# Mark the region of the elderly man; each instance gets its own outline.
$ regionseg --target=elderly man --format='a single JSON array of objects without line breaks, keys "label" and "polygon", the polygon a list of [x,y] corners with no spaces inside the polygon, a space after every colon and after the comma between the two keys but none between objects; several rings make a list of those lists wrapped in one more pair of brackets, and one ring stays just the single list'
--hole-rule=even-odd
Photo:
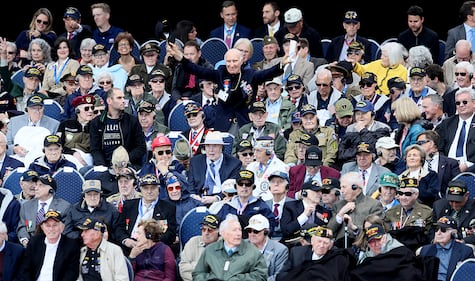
[{"label": "elderly man", "polygon": [[324,165],[329,166],[335,163],[337,157],[338,145],[337,137],[334,130],[332,128],[318,125],[317,110],[312,104],[307,104],[302,107],[300,112],[302,127],[290,133],[286,152],[284,158],[284,162],[290,165],[294,162],[294,166],[298,160],[295,146],[297,145],[297,141],[300,140],[300,136],[305,133],[315,135],[318,140],[318,145],[322,150]]},{"label": "elderly man", "polygon": [[143,197],[125,201],[115,231],[115,239],[120,243],[122,243],[124,252],[127,253],[136,245],[136,234],[138,227],[138,223],[142,220],[152,218],[157,220],[166,230],[161,239],[161,241],[170,246],[175,242],[177,225],[176,220],[176,214],[175,207],[172,203],[159,199],[159,181],[156,175],[152,174],[146,174],[139,179],[139,186]]},{"label": "elderly man", "polygon": [[338,247],[348,247],[353,239],[363,227],[363,223],[366,217],[371,214],[375,215],[382,216],[383,210],[381,203],[377,200],[363,194],[363,189],[364,184],[361,176],[358,172],[346,172],[340,179],[341,192],[344,198],[334,205],[332,218],[329,220],[328,226],[335,234],[336,242]]},{"label": "elderly man", "polygon": [[44,152],[44,156],[38,157],[29,165],[29,169],[37,172],[40,176],[46,174],[52,175],[60,169],[65,167],[69,167],[73,169],[77,169],[76,164],[66,159],[64,155],[63,156],[61,141],[59,136],[54,134],[44,137],[44,146],[43,150]]},{"label": "elderly man", "polygon": [[282,240],[282,232],[280,226],[280,220],[281,220],[284,208],[284,204],[290,201],[294,200],[286,195],[289,188],[289,184],[290,180],[288,174],[283,171],[275,171],[268,176],[269,184],[269,189],[272,195],[272,199],[267,200],[266,202],[273,212],[275,219],[275,225],[274,232],[271,239],[276,240]]},{"label": "elderly man", "polygon": [[61,219],[61,214],[54,210],[50,210],[44,214],[44,219],[40,225],[41,231],[33,237],[27,246],[20,270],[18,280],[68,280],[72,281],[77,280],[79,273],[79,245],[78,241],[67,237],[61,232],[64,230],[64,225]]},{"label": "elderly man", "polygon": [[148,101],[142,101],[138,107],[137,111],[138,111],[137,117],[141,126],[142,130],[144,134],[147,147],[147,153],[144,157],[144,162],[149,161],[152,157],[153,152],[152,145],[152,141],[160,134],[164,135],[169,133],[170,129],[166,126],[159,122],[157,117],[156,104],[152,102]]},{"label": "elderly man", "polygon": [[1,268],[1,276],[2,280],[9,281],[13,281],[18,273],[20,268],[23,255],[23,248],[19,244],[8,241],[8,234],[7,225],[2,221],[0,221],[0,255],[3,259],[3,264]]},{"label": "elderly man", "polygon": [[437,220],[434,240],[431,244],[425,245],[420,249],[420,256],[435,256],[439,258],[438,276],[438,280],[450,280],[453,273],[457,265],[461,262],[469,258],[474,258],[473,249],[459,241],[456,240],[458,227],[454,219],[447,216],[443,216]]},{"label": "elderly man", "polygon": [[379,181],[379,186],[378,190],[373,198],[378,199],[381,203],[383,207],[383,212],[385,213],[394,206],[399,205],[399,201],[396,197],[396,193],[399,188],[399,179],[397,174],[390,172],[388,173],[384,173],[380,176]]},{"label": "elderly man", "polygon": [[269,183],[268,179],[269,175],[276,171],[284,171],[287,173],[289,169],[287,164],[278,158],[274,151],[274,139],[269,136],[260,136],[257,140],[254,146],[254,154],[256,161],[250,163],[246,168],[254,173],[255,177],[255,183],[256,187],[253,192],[254,197],[261,197],[264,201],[268,200],[272,198],[272,194],[269,190]]},{"label": "elderly man", "polygon": [[193,281],[192,273],[201,255],[204,251],[206,247],[212,243],[217,241],[219,237],[218,229],[220,222],[218,218],[214,215],[210,214],[204,217],[201,223],[201,230],[202,234],[197,236],[192,237],[185,245],[180,255],[179,270],[180,275],[183,281]]},{"label": "elderly man", "polygon": [[280,223],[283,237],[287,240],[295,238],[295,235],[299,236],[300,232],[305,225],[313,224],[320,225],[327,225],[331,217],[331,212],[320,204],[322,195],[322,188],[319,182],[315,181],[309,181],[303,184],[301,194],[303,199],[285,202],[282,217]]},{"label": "elderly man", "polygon": [[233,178],[237,178],[239,170],[241,169],[241,161],[233,156],[223,153],[223,147],[225,143],[223,141],[222,134],[218,131],[211,131],[205,136],[204,147],[205,145],[206,154],[196,155],[190,159],[190,168],[188,176],[188,181],[190,185],[190,193],[194,194],[193,197],[201,200],[203,204],[207,205],[212,203],[221,199],[222,194],[221,185],[226,179]]},{"label": "elderly man", "polygon": [[120,281],[129,281],[129,277],[126,264],[125,257],[120,247],[108,241],[104,237],[104,233],[106,230],[106,225],[100,221],[94,218],[87,218],[78,226],[82,230],[81,237],[84,245],[80,250],[80,255],[77,259],[80,261],[79,276],[78,281],[87,280]]},{"label": "elderly man", "polygon": [[266,120],[268,114],[265,103],[261,101],[256,101],[251,104],[250,109],[249,117],[251,122],[241,127],[238,134],[235,139],[234,144],[234,151],[236,151],[238,145],[241,141],[245,139],[249,141],[254,147],[256,143],[258,138],[262,136],[271,136],[274,140],[274,145],[273,149],[277,157],[283,161],[286,147],[286,142],[285,138],[281,135],[282,129],[279,125],[272,122]]},{"label": "elderly man", "polygon": [[192,149],[194,155],[201,154],[201,148],[200,146],[205,138],[208,132],[208,128],[205,122],[206,115],[201,105],[193,101],[186,103],[184,113],[186,117],[190,129],[183,132],[183,134],[187,139]]},{"label": "elderly man", "polygon": [[446,198],[439,199],[434,202],[433,207],[432,219],[434,224],[436,223],[438,219],[444,216],[448,216],[454,220],[458,226],[457,230],[458,230],[457,238],[462,239],[467,243],[471,244],[475,244],[475,234],[474,230],[475,224],[475,200],[468,190],[465,182],[460,180],[453,180],[449,182],[446,194]]},{"label": "elderly man", "polygon": [[[336,178],[340,178],[340,172],[334,168],[323,165],[322,150],[316,145],[311,145],[306,148],[305,155],[305,159],[304,163],[291,167],[289,171],[290,182],[290,186],[287,192],[287,196],[297,199],[301,199],[301,188],[303,183],[310,181],[316,181],[321,184],[323,179],[329,177]],[[302,140],[300,145],[304,145],[305,140]],[[311,135],[303,134],[302,136],[313,136]]]},{"label": "elderly man", "polygon": [[266,120],[267,122],[271,122],[279,126],[283,130],[287,130],[292,126],[290,121],[292,112],[297,110],[295,105],[290,101],[282,97],[283,90],[282,86],[283,82],[280,77],[275,77],[273,80],[265,82],[265,87],[267,95],[267,98],[264,103],[265,103],[268,112]]},{"label": "elderly man", "polygon": [[429,242],[428,235],[433,222],[432,215],[432,208],[423,204],[418,201],[419,194],[418,183],[417,179],[407,178],[400,179],[400,187],[397,191],[397,197],[400,203],[399,205],[394,206],[386,212],[384,219],[385,229],[390,230],[391,235],[409,248],[414,251],[422,244],[425,244]]},{"label": "elderly man", "polygon": [[380,165],[392,171],[394,171],[398,174],[402,173],[406,167],[405,161],[400,159],[400,154],[398,151],[399,145],[395,142],[394,138],[387,136],[378,139],[375,144],[377,158],[374,162],[375,164]]},{"label": "elderly man", "polygon": [[242,230],[239,218],[235,215],[229,214],[221,224],[219,230],[222,239],[206,247],[198,261],[192,275],[194,281],[219,280],[227,281],[232,280],[245,280],[263,281],[267,280],[267,276],[268,268],[264,256],[257,248],[248,242],[242,239]]},{"label": "elderly man", "polygon": [[349,280],[349,272],[356,264],[356,259],[349,251],[342,249],[336,249],[334,246],[334,239],[331,229],[321,226],[313,225],[304,233],[311,236],[311,245],[297,246],[290,249],[290,255],[283,268],[277,278],[278,281],[291,280],[311,280],[314,278],[321,280]]},{"label": "elderly man", "polygon": [[20,220],[18,224],[17,231],[18,238],[21,244],[26,247],[30,239],[35,233],[37,228],[44,218],[44,214],[51,209],[55,210],[61,214],[66,214],[71,205],[69,202],[61,198],[56,195],[57,185],[55,180],[49,173],[35,178],[34,177],[35,185],[35,197],[32,199],[22,204],[20,210]]},{"label": "elderly man", "polygon": [[27,107],[25,110],[26,114],[21,115],[11,118],[7,126],[8,127],[7,138],[8,150],[7,154],[10,155],[15,154],[19,157],[25,157],[28,152],[32,148],[19,145],[29,141],[21,137],[17,137],[17,133],[21,130],[22,134],[28,133],[26,131],[21,129],[27,126],[30,127],[39,127],[47,129],[51,135],[57,132],[59,125],[59,121],[45,115],[44,114],[44,106],[43,95],[36,93],[29,97],[26,103]]},{"label": "elderly man", "polygon": [[[83,200],[73,205],[66,214],[65,223],[66,226],[63,233],[69,237],[76,239],[80,237],[80,229],[77,227],[83,222],[86,217],[100,218],[112,234],[117,222],[119,215],[119,213],[115,207],[104,198],[102,197],[101,182],[98,180],[86,180],[82,186]],[[110,234],[108,238],[113,239],[113,238]]]},{"label": "elderly man", "polygon": [[136,172],[130,168],[124,168],[122,172],[117,175],[116,176],[119,192],[113,194],[108,196],[106,200],[110,203],[117,208],[118,212],[121,214],[125,200],[140,198],[142,193],[137,189],[138,181]]},{"label": "elderly man", "polygon": [[263,254],[268,266],[268,281],[274,281],[277,275],[281,270],[288,257],[289,248],[277,241],[270,239],[269,232],[270,225],[267,218],[260,214],[256,214],[249,219],[249,224],[244,228],[248,234],[248,241],[252,244]]},{"label": "elderly man", "polygon": [[32,170],[25,170],[20,178],[21,193],[15,195],[16,199],[22,204],[34,198],[35,196],[35,189],[36,185],[35,181],[39,176],[37,172]]}]

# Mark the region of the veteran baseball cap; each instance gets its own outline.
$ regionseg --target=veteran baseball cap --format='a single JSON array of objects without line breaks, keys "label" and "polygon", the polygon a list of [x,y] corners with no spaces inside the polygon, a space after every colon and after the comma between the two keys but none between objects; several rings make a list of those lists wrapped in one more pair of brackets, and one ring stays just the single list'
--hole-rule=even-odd
[{"label": "veteran baseball cap", "polygon": [[447,192],[447,200],[451,201],[462,202],[467,191],[466,183],[464,181],[458,180],[453,180],[448,183]]}]

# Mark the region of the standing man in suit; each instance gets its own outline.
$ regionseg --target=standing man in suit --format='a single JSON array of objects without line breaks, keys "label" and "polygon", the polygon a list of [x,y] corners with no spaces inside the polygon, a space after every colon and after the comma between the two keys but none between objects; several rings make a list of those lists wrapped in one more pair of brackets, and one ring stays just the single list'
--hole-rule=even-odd
[{"label": "standing man in suit", "polygon": [[373,145],[362,141],[357,145],[356,161],[346,162],[342,167],[341,174],[345,174],[351,171],[359,173],[362,179],[362,190],[364,195],[370,196],[378,190],[379,184],[379,178],[381,174],[391,172],[390,170],[378,164],[374,163],[375,159],[375,151]]},{"label": "standing man in suit", "polygon": [[77,59],[81,57],[80,49],[80,45],[83,39],[88,38],[92,38],[92,31],[90,26],[88,25],[81,24],[81,14],[79,10],[75,7],[70,6],[65,9],[63,16],[64,28],[66,32],[62,33],[57,37],[63,37],[67,38],[70,43],[71,47],[71,52],[74,58]]},{"label": "standing man in suit", "polygon": [[[340,178],[340,172],[334,168],[323,165],[322,150],[316,145],[311,145],[307,147],[305,154],[305,159],[304,163],[291,167],[289,171],[290,182],[290,186],[287,194],[290,198],[301,199],[301,189],[302,185],[306,182],[315,180],[321,184],[323,179],[328,177],[335,178]],[[306,144],[306,140],[302,139],[300,142],[304,145]],[[301,136],[308,135],[305,134]]]},{"label": "standing man in suit", "polygon": [[450,157],[459,161],[459,166],[461,173],[466,171],[475,172],[475,151],[474,147],[475,143],[475,119],[473,118],[475,111],[475,90],[471,88],[460,88],[455,95],[455,103],[457,108],[458,114],[450,117],[446,119],[434,130],[441,136],[439,144],[439,151]]},{"label": "standing man in suit", "polygon": [[207,154],[196,155],[190,159],[190,166],[188,182],[190,183],[190,192],[195,199],[200,200],[203,204],[207,205],[220,200],[222,198],[221,185],[226,179],[233,178],[237,178],[242,165],[240,160],[230,155],[223,153],[224,144],[221,132],[217,131],[210,131],[205,137],[204,146]]},{"label": "standing man in suit", "polygon": [[277,241],[270,239],[269,232],[270,225],[267,218],[260,214],[256,214],[249,219],[249,224],[245,228],[245,229],[249,236],[248,240],[253,245],[262,253],[266,261],[268,267],[267,278],[268,281],[274,281],[277,275],[281,270],[288,257],[289,248]]},{"label": "standing man in suit", "polygon": [[21,157],[25,156],[27,152],[27,148],[14,143],[15,137],[18,131],[25,126],[37,127],[36,126],[45,128],[49,130],[51,134],[56,134],[60,122],[44,114],[44,100],[43,95],[36,93],[29,97],[26,103],[26,114],[21,115],[13,117],[7,125],[8,129],[7,133],[8,155],[16,154]]},{"label": "standing man in suit", "polygon": [[355,42],[359,42],[364,48],[364,61],[369,62],[373,61],[371,49],[371,45],[367,38],[358,35],[357,33],[360,28],[360,20],[359,16],[357,12],[352,10],[347,10],[344,15],[342,24],[345,31],[345,34],[332,38],[327,50],[326,58],[328,62],[335,62],[344,61],[348,59],[347,54],[348,49],[351,43]]},{"label": "standing man in suit", "polygon": [[450,180],[451,180],[460,173],[459,163],[454,159],[441,154],[438,150],[440,138],[439,134],[435,131],[431,130],[426,130],[418,135],[416,144],[421,145],[426,153],[426,162],[424,165],[428,170],[432,170],[436,172],[438,176],[439,180],[441,184],[440,193],[440,198],[445,198],[446,194],[447,187]]},{"label": "standing man in suit", "polygon": [[6,224],[2,221],[0,221],[0,257],[2,260],[1,273],[2,271],[1,278],[4,281],[13,281],[18,273],[21,265],[23,254],[23,248],[19,244],[8,241],[8,232]]},{"label": "standing man in suit", "polygon": [[474,258],[474,254],[472,248],[456,240],[457,230],[457,223],[451,217],[444,216],[437,220],[435,236],[433,242],[430,244],[423,246],[420,252],[420,256],[434,256],[439,257],[440,261],[438,269],[438,280],[450,280],[453,273],[459,263],[469,258]]},{"label": "standing man in suit", "polygon": [[54,210],[62,215],[62,218],[68,212],[71,205],[69,202],[61,198],[56,195],[57,187],[55,179],[50,174],[46,174],[33,179],[36,182],[35,195],[34,199],[27,201],[21,205],[20,212],[20,220],[17,229],[18,238],[21,244],[25,247],[28,245],[29,241],[35,233],[37,228],[43,219],[43,217],[47,210]]},{"label": "standing man in suit", "polygon": [[276,240],[282,240],[282,232],[280,226],[280,221],[282,217],[283,212],[285,203],[294,200],[287,196],[286,193],[289,187],[289,183],[290,181],[287,172],[277,170],[272,172],[268,178],[269,182],[269,189],[273,198],[265,201],[271,210],[272,210],[275,217],[275,225],[274,232],[271,239]]},{"label": "standing man in suit", "polygon": [[223,20],[224,24],[212,30],[209,37],[211,38],[215,37],[223,39],[228,47],[228,48],[232,48],[234,44],[238,39],[243,38],[252,38],[252,30],[245,26],[241,24],[237,23],[238,11],[236,4],[234,1],[227,0],[222,3],[221,8],[220,16]]},{"label": "standing man in suit", "polygon": [[[454,49],[456,44],[458,40],[462,39],[466,39],[470,41],[475,43],[475,33],[471,30],[475,29],[475,19],[474,15],[475,7],[475,1],[465,1],[460,8],[459,15],[463,21],[463,23],[452,28],[448,30],[446,43],[445,50],[445,59],[451,58],[454,54]],[[475,44],[472,43],[472,51],[475,51]]]},{"label": "standing man in suit", "polygon": [[146,174],[139,179],[139,184],[142,196],[141,198],[130,199],[125,201],[116,226],[115,235],[117,242],[122,244],[124,252],[127,256],[131,249],[137,245],[137,240],[136,240],[139,222],[146,219],[156,219],[162,226],[166,230],[162,236],[161,241],[170,246],[176,241],[177,235],[176,209],[174,205],[167,201],[159,199],[159,188],[160,182],[156,175],[152,174]]},{"label": "standing man in suit", "polygon": [[[433,210],[432,217],[434,225],[437,221],[437,220],[444,216],[448,216],[457,222],[457,232],[458,230],[457,238],[463,240],[467,243],[474,245],[475,243],[475,234],[474,230],[475,224],[475,200],[468,190],[464,181],[458,180],[454,180],[449,183],[447,191],[447,197],[435,201],[433,205]],[[431,232],[431,237],[434,235]]]},{"label": "standing man in suit", "polygon": [[280,20],[281,10],[277,2],[273,1],[266,1],[263,6],[262,11],[262,16],[263,24],[254,30],[254,35],[253,33],[254,38],[264,38],[265,36],[269,36],[273,37],[276,32],[284,28],[284,26]]},{"label": "standing man in suit", "polygon": [[36,280],[73,281],[77,279],[79,275],[79,262],[80,246],[78,241],[69,238],[62,234],[65,226],[61,220],[61,214],[55,210],[50,210],[44,214],[44,219],[40,225],[41,232],[33,236],[25,251],[25,253],[18,279],[23,281],[32,280]]},{"label": "standing man in suit", "polygon": [[358,232],[363,231],[363,225],[365,218],[369,215],[374,215],[383,216],[383,207],[379,201],[368,196],[363,193],[364,184],[360,173],[354,171],[350,171],[346,173],[342,173],[340,180],[341,191],[343,199],[334,204],[332,216],[328,225],[335,235],[336,243],[338,247],[346,247],[350,246],[352,241]]}]

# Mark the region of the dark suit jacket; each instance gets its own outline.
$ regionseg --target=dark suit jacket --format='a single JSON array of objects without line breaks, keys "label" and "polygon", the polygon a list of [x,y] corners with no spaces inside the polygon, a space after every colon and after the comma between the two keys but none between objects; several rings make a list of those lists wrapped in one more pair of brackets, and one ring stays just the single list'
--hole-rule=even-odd
[{"label": "dark suit jacket", "polygon": [[[167,225],[167,231],[161,236],[161,241],[170,246],[172,245],[175,240],[177,231],[176,212],[175,205],[165,200],[159,200],[155,206],[152,218],[162,223]],[[140,198],[125,200],[123,207],[122,213],[120,213],[117,226],[115,231],[118,244],[120,245],[123,240],[130,237],[134,226],[137,220],[139,207]],[[130,251],[127,247],[123,249]]]},{"label": "dark suit jacket", "polygon": [[[301,188],[304,182],[306,171],[306,167],[303,163],[290,168],[289,172],[290,182],[290,187],[287,192],[287,196],[291,198],[295,198],[295,193],[301,190]],[[333,168],[325,166],[321,166],[320,171],[322,179],[330,177],[338,179],[340,178],[340,172]]]},{"label": "dark suit jacket", "polygon": [[0,172],[0,179],[3,179],[6,171],[9,170],[11,171],[12,170],[18,167],[24,167],[24,163],[23,162],[11,157],[12,156],[5,155],[5,158],[1,167]]},{"label": "dark suit jacket", "polygon": [[[69,280],[74,281],[79,277],[79,268],[80,246],[77,240],[70,239],[64,235],[61,235],[53,266],[53,281],[65,281]],[[23,281],[31,280],[32,281],[38,278],[44,261],[46,248],[45,239],[45,235],[41,233],[32,237],[24,253],[21,270],[18,277],[18,280]]]},{"label": "dark suit jacket", "polygon": [[445,198],[446,196],[446,191],[448,184],[454,177],[460,173],[459,165],[457,161],[456,160],[443,155],[439,153],[438,171],[437,172],[441,188],[440,189],[440,194],[441,198]]},{"label": "dark suit jacket", "polygon": [[[268,31],[267,24],[262,24],[264,25],[261,25],[254,30],[253,37],[256,38],[262,38],[267,35],[269,35]],[[281,22],[281,23],[278,30],[279,31],[284,29],[284,22]],[[275,31],[274,33],[276,33]]]},{"label": "dark suit jacket", "polygon": [[[81,56],[80,49],[80,45],[83,39],[88,38],[92,38],[92,31],[90,26],[88,25],[82,24],[80,25],[84,28],[81,32],[76,34],[69,40],[73,54],[72,54],[75,59],[79,59]],[[63,37],[68,38],[68,34],[69,33],[65,32],[61,34],[57,37]]]},{"label": "dark suit jacket", "polygon": [[[345,35],[341,35],[331,39],[331,42],[328,47],[325,59],[330,63],[335,61],[339,61],[339,57],[343,47],[343,44],[345,44]],[[358,42],[359,42],[365,47],[364,60],[367,63],[372,61],[373,60],[372,55],[373,53],[371,49],[371,45],[367,38],[363,37],[357,35],[356,40]]]},{"label": "dark suit jacket", "polygon": [[13,281],[15,277],[18,273],[21,265],[23,252],[24,251],[23,247],[18,244],[7,241],[5,241],[5,247],[3,251],[4,259],[3,257],[2,278],[3,281]]},{"label": "dark suit jacket", "polygon": [[[232,42],[232,46],[238,39],[242,38],[246,38],[251,39],[252,37],[252,30],[249,28],[238,23],[236,23],[236,25]],[[210,38],[216,37],[225,40],[224,33],[224,24],[221,24],[220,26],[214,29],[210,32]]]},{"label": "dark suit jacket", "polygon": [[[475,199],[468,199],[464,206],[462,206],[458,223],[457,222],[459,233],[459,237],[463,237],[461,231],[462,228],[466,229],[470,226],[470,222],[475,219]],[[447,199],[443,198],[434,202],[433,207],[433,213],[432,217],[434,225],[436,224],[437,220],[443,216],[452,216],[452,209]],[[475,235],[473,234],[462,239],[468,243],[475,244]],[[433,237],[434,233],[432,228],[431,233],[431,237]]]},{"label": "dark suit jacket", "polygon": [[[455,115],[443,120],[436,128],[435,131],[440,135],[439,150],[442,153],[447,156],[451,145],[455,137],[456,132],[458,127],[459,117],[458,115]],[[466,156],[468,161],[475,163],[475,118],[473,118],[468,132],[468,136],[465,145],[467,149],[466,150],[467,155]],[[466,170],[470,172],[475,172],[475,165]]]},{"label": "dark suit jacket", "polygon": [[[459,242],[454,242],[451,256],[450,257],[447,272],[447,279],[445,280],[449,280],[456,267],[457,263],[463,261],[468,258],[473,258],[474,254],[472,248],[463,244]],[[430,244],[422,247],[420,254],[422,256],[436,256],[437,252],[436,244]]]},{"label": "dark suit jacket", "polygon": [[[193,156],[190,160],[189,176],[188,181],[190,185],[190,194],[203,194],[203,188],[205,183],[207,167],[206,160],[206,155],[201,154]],[[219,175],[222,183],[227,179],[233,178],[237,178],[242,165],[241,161],[234,157],[227,154],[223,154],[223,160],[219,171]]]}]

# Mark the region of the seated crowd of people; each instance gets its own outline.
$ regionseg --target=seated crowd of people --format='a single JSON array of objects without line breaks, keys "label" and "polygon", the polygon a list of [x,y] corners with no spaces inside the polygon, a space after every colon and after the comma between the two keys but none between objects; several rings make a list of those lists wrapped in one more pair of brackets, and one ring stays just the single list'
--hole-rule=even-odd
[{"label": "seated crowd of people", "polygon": [[[162,48],[152,41],[140,46],[140,58],[132,56],[133,35],[109,23],[110,5],[98,2],[90,7],[98,29],[82,24],[79,10],[71,6],[64,11],[65,34],[58,36],[45,28],[53,18],[45,7],[36,11],[29,29],[13,42],[0,38],[1,77],[0,114],[0,181],[5,182],[12,173],[21,173],[19,194],[7,183],[0,188],[0,280],[265,280],[449,280],[459,263],[475,255],[475,198],[466,182],[456,177],[465,172],[475,172],[475,85],[473,60],[461,60],[458,56],[470,42],[464,39],[457,40],[450,70],[433,62],[429,47],[419,46],[408,48],[396,41],[381,46],[381,57],[375,60],[365,56],[365,41],[354,35],[361,24],[357,12],[346,11],[343,21],[348,39],[340,46],[331,46],[327,58],[315,48],[314,30],[304,24],[302,11],[295,7],[286,11],[279,30],[262,35],[264,60],[251,65],[248,60],[253,51],[248,32],[236,23],[237,9],[234,1],[224,1],[221,15],[226,24],[243,31],[228,33],[222,26],[213,34],[242,34],[227,51],[220,65],[212,65],[201,54],[199,38],[167,42],[164,63],[157,61]],[[58,183],[54,175],[67,169],[79,172],[83,178],[79,202],[61,197],[59,191],[80,189],[72,183]],[[203,214],[196,236],[184,241],[179,230],[187,214],[197,209]],[[408,11],[408,18],[423,19],[422,8],[413,5]],[[263,4],[263,12],[281,11],[274,1]],[[48,110],[56,102],[62,112],[54,118]],[[174,122],[186,123],[184,131],[171,130]],[[110,61],[113,46],[120,58]],[[188,33],[196,34],[193,23],[188,23]],[[463,3],[475,11],[475,1]],[[180,107],[183,116],[171,116]]]}]

